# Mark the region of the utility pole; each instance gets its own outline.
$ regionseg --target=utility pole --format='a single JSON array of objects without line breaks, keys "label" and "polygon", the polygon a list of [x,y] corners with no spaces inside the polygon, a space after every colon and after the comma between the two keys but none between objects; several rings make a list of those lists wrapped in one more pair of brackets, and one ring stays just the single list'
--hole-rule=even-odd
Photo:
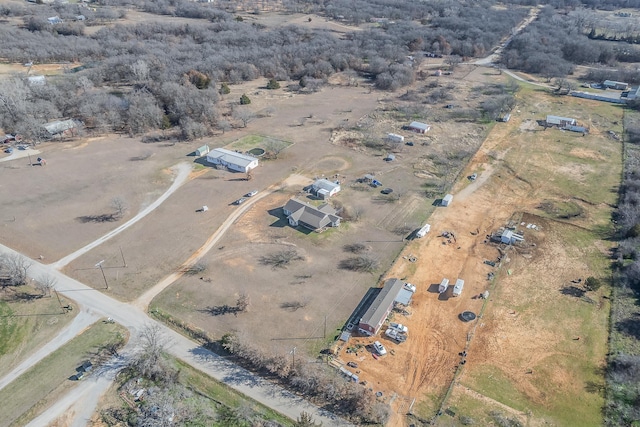
[{"label": "utility pole", "polygon": [[63,313],[66,313],[66,311],[64,307],[63,306],[58,293],[56,289],[54,289],[54,293],[55,293],[60,306]]},{"label": "utility pole", "polygon": [[123,262],[123,267],[127,268],[127,264],[122,250],[121,245],[119,248],[120,250]]},{"label": "utility pole", "polygon": [[327,317],[325,314],[324,319],[324,331],[323,338],[326,338],[327,326]]},{"label": "utility pole", "polygon": [[100,270],[101,272],[105,283],[106,289],[109,289],[108,283],[105,275],[104,272],[102,265],[103,264],[105,260],[102,260],[95,265],[96,268],[100,268]]},{"label": "utility pole", "polygon": [[292,370],[295,370],[295,357],[296,347],[293,347],[292,351],[290,352],[292,355]]}]

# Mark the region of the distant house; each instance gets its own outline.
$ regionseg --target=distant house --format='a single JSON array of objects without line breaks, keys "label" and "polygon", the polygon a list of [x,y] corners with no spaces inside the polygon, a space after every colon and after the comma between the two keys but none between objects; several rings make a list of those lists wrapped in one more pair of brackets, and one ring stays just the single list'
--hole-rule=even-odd
[{"label": "distant house", "polygon": [[83,124],[77,120],[71,119],[61,121],[56,121],[45,124],[44,127],[51,137],[75,136],[77,133],[78,128]]},{"label": "distant house", "polygon": [[446,207],[450,205],[453,199],[453,195],[449,194],[448,194],[442,199],[441,206],[442,206]]},{"label": "distant house", "polygon": [[404,283],[398,279],[390,279],[385,282],[384,286],[378,295],[373,301],[365,313],[360,320],[358,327],[359,332],[366,335],[376,335],[379,331],[381,327],[395,305],[396,299],[404,287]]},{"label": "distant house", "polygon": [[53,25],[63,23],[63,21],[59,16],[56,16],[52,17],[46,18],[50,25],[51,24]]},{"label": "distant house", "polygon": [[313,230],[318,230],[327,227],[337,227],[340,225],[341,217],[337,215],[337,211],[332,207],[326,203],[316,207],[294,198],[288,201],[283,208],[283,212],[287,216],[289,224],[294,227],[301,226]]},{"label": "distant house", "polygon": [[392,142],[399,143],[404,142],[404,136],[392,133],[390,133],[387,135],[387,139]]},{"label": "distant house", "polygon": [[546,120],[546,124],[552,126],[557,126],[561,127],[568,126],[573,126],[577,125],[577,120],[573,118],[562,117],[558,116],[551,115],[547,115]]},{"label": "distant house", "polygon": [[423,134],[429,131],[431,126],[427,124],[415,121],[412,121],[407,128],[409,130],[414,132]]},{"label": "distant house", "polygon": [[195,155],[198,157],[200,157],[210,152],[210,149],[208,145],[203,145],[194,151]]},{"label": "distant house", "polygon": [[207,162],[216,165],[222,165],[233,171],[242,172],[246,173],[258,166],[259,162],[258,158],[245,154],[240,153],[222,148],[216,148],[208,153],[206,157]]},{"label": "distant house", "polygon": [[341,191],[340,183],[330,181],[326,179],[322,178],[315,181],[312,185],[312,190],[319,198],[326,199],[336,194]]},{"label": "distant house", "polygon": [[607,80],[606,79],[603,83],[604,88],[619,90],[625,90],[629,87],[628,83],[615,81]]},{"label": "distant house", "polygon": [[29,76],[27,79],[28,84],[31,86],[41,86],[46,84],[46,79],[44,75],[37,75],[35,76]]}]

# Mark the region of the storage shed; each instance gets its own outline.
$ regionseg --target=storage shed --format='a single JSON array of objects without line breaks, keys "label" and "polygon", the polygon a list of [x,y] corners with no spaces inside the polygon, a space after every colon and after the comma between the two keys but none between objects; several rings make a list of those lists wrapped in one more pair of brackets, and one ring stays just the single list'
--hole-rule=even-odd
[{"label": "storage shed", "polygon": [[449,206],[451,203],[453,199],[453,195],[451,194],[446,194],[442,200],[441,205],[445,207]]},{"label": "storage shed", "polygon": [[456,297],[460,296],[463,290],[464,284],[464,280],[460,279],[457,279],[454,286],[452,294],[455,298]]},{"label": "storage shed", "polygon": [[513,230],[505,229],[502,234],[501,237],[501,243],[510,244],[514,244],[516,243],[524,240],[523,236],[514,232]]},{"label": "storage shed", "polygon": [[204,145],[195,150],[195,155],[199,157],[208,154],[210,151],[210,149],[208,145]]},{"label": "storage shed", "polygon": [[387,138],[389,141],[399,143],[404,142],[404,136],[392,133],[387,134]]},{"label": "storage shed", "polygon": [[414,132],[423,134],[429,131],[430,129],[430,125],[423,123],[415,121],[412,121],[407,128],[409,130]]},{"label": "storage shed", "polygon": [[322,178],[315,181],[312,185],[312,189],[315,194],[320,198],[325,199],[330,197],[336,194],[341,191],[341,187],[339,183],[330,181],[326,179]]}]

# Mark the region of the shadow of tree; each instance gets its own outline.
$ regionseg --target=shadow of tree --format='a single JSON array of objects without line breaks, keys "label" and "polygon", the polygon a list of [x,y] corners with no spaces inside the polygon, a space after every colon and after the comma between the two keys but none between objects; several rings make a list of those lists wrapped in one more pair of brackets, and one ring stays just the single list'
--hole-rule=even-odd
[{"label": "shadow of tree", "polygon": [[562,288],[560,291],[563,295],[572,296],[577,298],[581,298],[586,294],[585,290],[572,285],[570,285]]},{"label": "shadow of tree", "polygon": [[213,316],[220,316],[229,314],[233,314],[235,317],[241,311],[239,307],[235,306],[231,306],[226,304],[218,306],[210,306],[206,308],[199,311],[209,314]]},{"label": "shadow of tree", "polygon": [[639,340],[640,340],[640,313],[637,312],[623,320],[616,322],[615,327],[617,331]]},{"label": "shadow of tree", "polygon": [[114,222],[118,220],[118,216],[112,213],[110,214],[90,215],[80,216],[75,219],[82,223],[95,223]]}]

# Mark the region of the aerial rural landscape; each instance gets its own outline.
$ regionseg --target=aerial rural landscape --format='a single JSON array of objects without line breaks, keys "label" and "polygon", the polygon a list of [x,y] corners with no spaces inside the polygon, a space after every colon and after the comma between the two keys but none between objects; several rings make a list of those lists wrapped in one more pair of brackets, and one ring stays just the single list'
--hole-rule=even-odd
[{"label": "aerial rural landscape", "polygon": [[314,426],[640,426],[640,3],[636,0],[530,1],[286,0],[0,0],[0,402],[0,427],[167,426],[309,427]]}]

